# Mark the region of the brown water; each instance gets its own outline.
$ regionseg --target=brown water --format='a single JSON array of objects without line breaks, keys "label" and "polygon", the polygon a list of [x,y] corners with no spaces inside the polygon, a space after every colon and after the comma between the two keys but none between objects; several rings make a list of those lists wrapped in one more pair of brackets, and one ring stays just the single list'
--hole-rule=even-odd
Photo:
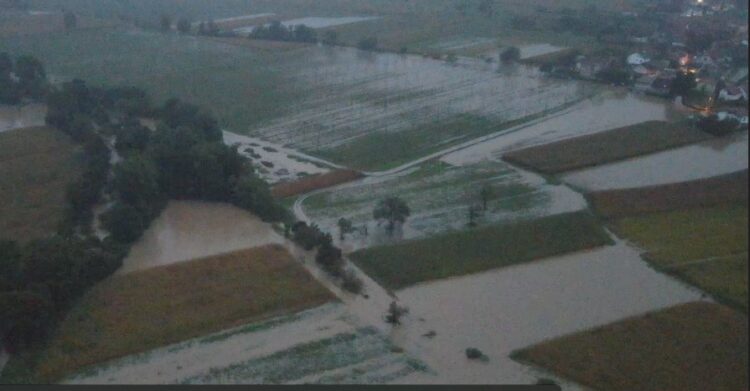
[{"label": "brown water", "polygon": [[21,128],[41,126],[45,125],[45,118],[47,111],[46,105],[40,104],[28,104],[30,105],[16,106],[10,106],[0,105],[0,132]]},{"label": "brown water", "polygon": [[230,205],[198,202],[181,202],[171,202],[164,212],[152,224],[141,239],[133,246],[119,273],[125,273],[194,259],[274,243],[283,243],[283,238],[273,230],[271,226],[250,213]]},{"label": "brown water", "polygon": [[[498,383],[531,384],[540,376],[538,372],[513,361],[508,356],[513,351],[549,339],[605,324],[631,316],[681,303],[700,299],[700,293],[648,267],[635,249],[621,243],[617,245],[464,277],[423,284],[397,292],[398,298],[411,309],[407,323],[393,333],[394,341],[423,360],[437,372],[441,382],[460,383]],[[480,348],[491,360],[487,363],[476,363],[465,359],[464,350],[470,347]],[[437,334],[432,340],[421,335],[434,330]]]},{"label": "brown water", "polygon": [[739,171],[748,168],[748,132],[743,132],[731,136],[714,139],[697,144],[614,163],[595,168],[580,170],[566,175],[562,178],[566,182],[591,191],[602,190],[632,188],[682,182],[712,177]]},{"label": "brown water", "polygon": [[444,156],[441,160],[453,165],[465,165],[492,158],[502,153],[531,146],[545,144],[569,138],[590,134],[652,120],[667,120],[677,115],[671,103],[620,91],[608,91],[559,114],[551,115],[548,119],[500,136],[468,148]]}]

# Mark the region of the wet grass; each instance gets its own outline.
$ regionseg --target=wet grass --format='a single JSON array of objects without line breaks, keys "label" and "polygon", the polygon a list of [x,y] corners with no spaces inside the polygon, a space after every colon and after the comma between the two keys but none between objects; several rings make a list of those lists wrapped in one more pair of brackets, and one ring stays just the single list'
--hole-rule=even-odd
[{"label": "wet grass", "polygon": [[748,347],[747,316],[720,305],[702,302],[696,302],[626,320],[592,330],[553,340],[514,353],[513,357],[521,362],[534,364],[553,371],[557,374],[594,389],[616,391],[660,391],[747,390],[748,386]]},{"label": "wet grass", "polygon": [[553,216],[511,224],[494,226],[440,235],[421,240],[405,242],[401,244],[367,249],[352,254],[351,259],[371,276],[390,289],[399,289],[422,282],[474,273],[531,261],[560,254],[612,244],[611,239],[588,211]]},{"label": "wet grass", "polygon": [[0,238],[22,241],[26,241],[46,236],[55,232],[64,215],[67,202],[65,197],[66,187],[80,175],[82,166],[81,156],[76,145],[61,132],[44,127],[16,130],[0,133],[0,217]]},{"label": "wet grass", "polygon": [[547,174],[553,174],[600,165],[698,142],[712,138],[712,136],[683,123],[671,123],[660,121],[649,121],[643,123],[544,145],[511,152],[502,157],[509,162]]},{"label": "wet grass", "polygon": [[730,205],[653,214],[635,217],[623,218],[613,223],[614,229],[620,236],[632,241],[649,252],[644,256],[654,267],[689,282],[710,293],[720,300],[746,312],[748,307],[748,212],[747,205]]},{"label": "wet grass", "polygon": [[50,381],[99,363],[248,323],[317,306],[333,299],[332,294],[320,285],[279,246],[267,246],[115,277],[105,281],[90,291],[70,313],[64,321],[41,358],[35,372],[42,381]]}]

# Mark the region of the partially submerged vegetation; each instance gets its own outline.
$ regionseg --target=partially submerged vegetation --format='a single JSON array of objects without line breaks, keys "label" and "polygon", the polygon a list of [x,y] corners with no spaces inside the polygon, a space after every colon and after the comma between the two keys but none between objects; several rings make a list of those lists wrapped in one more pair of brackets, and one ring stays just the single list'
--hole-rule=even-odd
[{"label": "partially submerged vegetation", "polygon": [[640,124],[629,126],[589,135],[510,152],[502,156],[506,161],[547,174],[554,174],[608,163],[633,157],[710,139],[710,135],[693,128],[688,123],[671,123],[660,121],[648,121]]},{"label": "partially submerged vegetation", "polygon": [[40,380],[51,381],[91,365],[252,322],[317,306],[333,299],[331,293],[319,284],[280,246],[267,246],[114,277],[101,284],[87,294],[68,315],[46,350],[40,357],[36,371]]},{"label": "partially submerged vegetation", "polygon": [[397,289],[426,281],[469,274],[530,261],[569,252],[594,248],[612,243],[610,238],[588,211],[546,217],[534,220],[439,235],[421,240],[408,241],[401,244],[362,250],[351,255],[352,260],[370,275],[388,288]]},{"label": "partially submerged vegetation", "polygon": [[617,391],[662,391],[745,390],[748,386],[747,366],[748,320],[746,316],[721,305],[702,302],[695,302],[629,319],[614,324],[549,341],[514,353],[513,357],[520,361],[540,366],[562,376],[594,389]]}]

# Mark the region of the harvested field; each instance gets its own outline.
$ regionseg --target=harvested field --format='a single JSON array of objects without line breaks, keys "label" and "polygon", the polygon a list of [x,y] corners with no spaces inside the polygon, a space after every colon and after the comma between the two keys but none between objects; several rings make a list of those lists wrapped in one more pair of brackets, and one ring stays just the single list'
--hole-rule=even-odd
[{"label": "harvested field", "polygon": [[721,305],[702,302],[695,302],[619,322],[608,326],[546,342],[517,352],[514,358],[549,369],[555,373],[595,389],[613,391],[702,391],[706,390],[743,391],[748,389],[748,348],[747,317]]},{"label": "harvested field", "polygon": [[434,236],[427,239],[410,241],[401,244],[367,249],[351,254],[352,260],[371,276],[385,286],[392,289],[402,288],[422,282],[469,274],[521,263],[555,255],[612,244],[611,240],[588,211],[558,215],[512,224],[496,226]]},{"label": "harvested field", "polygon": [[747,204],[748,200],[748,170],[743,171],[723,176],[687,182],[642,188],[594,192],[586,195],[598,214],[603,217],[613,219],[650,213],[664,212],[682,209],[708,207],[728,203]]},{"label": "harvested field", "polygon": [[502,157],[509,162],[547,174],[552,174],[599,165],[710,139],[712,136],[699,130],[691,128],[686,124],[657,121],[650,121],[638,124],[608,131],[515,151],[506,154]]},{"label": "harvested field", "polygon": [[272,194],[277,198],[284,198],[307,193],[312,191],[331,187],[358,179],[362,177],[362,173],[351,170],[336,170],[329,173],[308,177],[292,182],[278,184],[272,188]]},{"label": "harvested field", "polygon": [[14,130],[0,133],[0,237],[20,241],[26,241],[46,236],[55,232],[64,215],[67,202],[65,195],[67,186],[79,177],[82,165],[77,147],[64,133],[45,127],[36,127]]},{"label": "harvested field", "polygon": [[747,204],[742,205],[709,207],[623,218],[612,223],[613,228],[620,236],[633,242],[648,251],[643,257],[657,269],[673,275],[701,288],[723,302],[747,311],[748,297],[748,213]]},{"label": "harvested field", "polygon": [[163,267],[112,278],[103,282],[86,294],[69,314],[55,335],[49,347],[43,354],[36,372],[42,380],[54,380],[94,364],[252,322],[317,306],[333,299],[332,294],[322,286],[278,244]]}]

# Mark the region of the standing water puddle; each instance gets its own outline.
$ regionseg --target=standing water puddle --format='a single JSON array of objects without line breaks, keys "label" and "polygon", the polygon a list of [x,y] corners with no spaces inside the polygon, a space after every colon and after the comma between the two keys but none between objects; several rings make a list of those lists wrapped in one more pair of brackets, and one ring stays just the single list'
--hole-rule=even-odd
[{"label": "standing water puddle", "polygon": [[269,226],[251,213],[229,205],[198,202],[184,202],[171,202],[161,215],[156,219],[142,237],[132,248],[122,267],[117,273],[123,274],[130,272],[233,251],[275,243],[282,243],[284,239]]}]

